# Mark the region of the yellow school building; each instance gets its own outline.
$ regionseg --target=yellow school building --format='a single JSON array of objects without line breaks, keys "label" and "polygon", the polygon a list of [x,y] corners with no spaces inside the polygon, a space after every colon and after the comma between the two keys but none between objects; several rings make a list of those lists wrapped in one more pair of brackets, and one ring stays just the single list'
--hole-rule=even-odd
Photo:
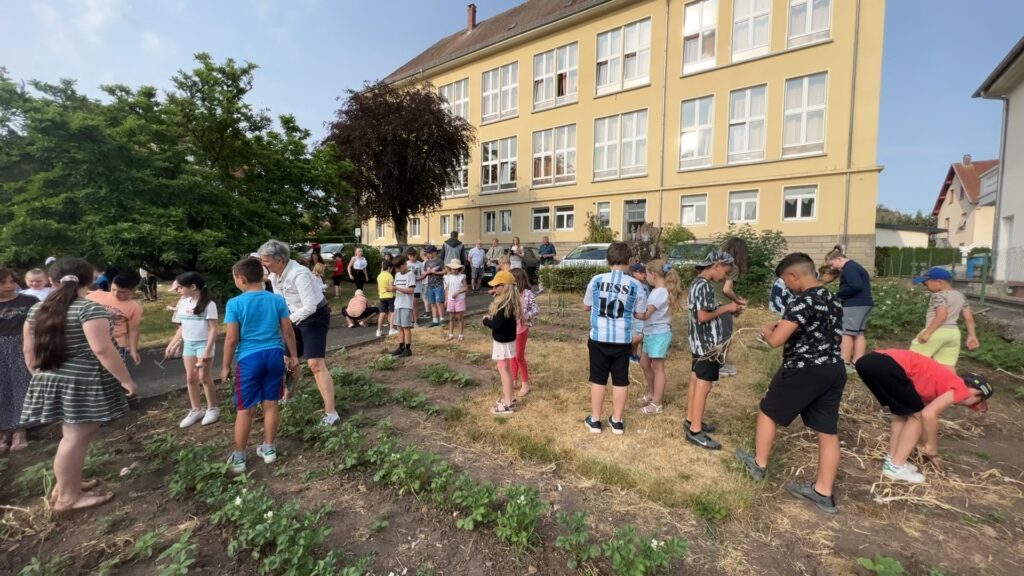
[{"label": "yellow school building", "polygon": [[[468,6],[464,29],[443,38],[384,79],[397,87],[430,82],[447,101],[452,113],[462,115],[476,128],[477,142],[460,175],[461,186],[448,191],[441,210],[410,219],[408,243],[442,242],[455,229],[467,243],[519,236],[524,244],[534,244],[547,235],[562,253],[585,238],[587,218],[592,214],[624,238],[645,221],[661,226],[683,224],[703,240],[734,224],[782,231],[791,247],[819,258],[835,243],[845,243],[852,257],[870,262],[874,247],[878,166],[876,152],[884,11],[884,0],[532,0],[478,23],[474,4]],[[371,220],[363,226],[363,239],[373,246],[396,242],[390,224]]]}]

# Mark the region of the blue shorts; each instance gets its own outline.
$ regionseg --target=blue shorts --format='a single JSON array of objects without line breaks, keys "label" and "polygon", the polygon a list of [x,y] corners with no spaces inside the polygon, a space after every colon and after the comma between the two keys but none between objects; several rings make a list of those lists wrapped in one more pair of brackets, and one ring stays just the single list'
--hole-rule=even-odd
[{"label": "blue shorts", "polygon": [[189,357],[206,358],[204,355],[207,343],[207,340],[183,340],[182,357]]},{"label": "blue shorts", "polygon": [[429,304],[443,304],[445,301],[444,285],[440,285],[433,287],[428,287],[425,294],[426,302]]},{"label": "blue shorts", "polygon": [[283,379],[285,372],[284,356],[285,352],[282,348],[273,348],[250,353],[238,361],[235,372],[235,394],[236,406],[239,411],[249,409],[264,401],[279,401],[283,392]]},{"label": "blue shorts", "polygon": [[650,359],[662,359],[666,358],[668,349],[672,341],[672,332],[665,332],[654,334],[645,334],[643,339],[642,350]]}]

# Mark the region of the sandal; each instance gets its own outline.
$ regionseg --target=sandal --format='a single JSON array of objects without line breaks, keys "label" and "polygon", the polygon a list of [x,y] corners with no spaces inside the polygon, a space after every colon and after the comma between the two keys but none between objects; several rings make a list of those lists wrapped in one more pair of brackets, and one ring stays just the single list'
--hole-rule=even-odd
[{"label": "sandal", "polygon": [[451,333],[450,332],[447,336],[447,340],[450,341],[454,339],[454,335]]},{"label": "sandal", "polygon": [[639,411],[644,414],[657,414],[663,412],[663,405],[654,404],[653,402],[650,402]]},{"label": "sandal", "polygon": [[461,334],[456,338],[460,341],[464,341],[464,336],[465,335]]},{"label": "sandal", "polygon": [[55,502],[53,508],[54,512],[61,514],[92,508],[106,503],[114,497],[114,493],[109,491],[101,493],[85,493],[69,505],[64,506],[60,506]]},{"label": "sandal", "polygon": [[503,400],[498,400],[490,409],[491,413],[495,415],[502,416],[510,415],[514,413],[515,403],[510,404],[506,404]]},{"label": "sandal", "polygon": [[527,386],[521,386],[518,391],[515,395],[516,398],[524,398],[531,392],[531,388]]},{"label": "sandal", "polygon": [[[81,488],[82,492],[88,492],[96,488],[99,484],[99,480],[94,478],[95,479],[83,480],[81,482]],[[57,498],[57,493],[55,485],[50,494],[49,499],[51,506],[56,503]]]},{"label": "sandal", "polygon": [[642,406],[645,406],[649,404],[653,403],[653,397],[646,393],[640,398],[638,403]]}]

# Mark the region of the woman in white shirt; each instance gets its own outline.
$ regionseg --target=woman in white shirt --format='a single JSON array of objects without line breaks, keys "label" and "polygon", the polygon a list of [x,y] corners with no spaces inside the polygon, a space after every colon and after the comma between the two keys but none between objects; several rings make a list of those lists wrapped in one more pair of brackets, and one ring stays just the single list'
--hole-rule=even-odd
[{"label": "woman in white shirt", "polygon": [[511,269],[519,268],[523,268],[523,258],[524,252],[520,239],[517,235],[513,240],[509,252],[509,263]]},{"label": "woman in white shirt", "polygon": [[350,261],[348,267],[348,275],[350,279],[354,281],[357,290],[362,290],[365,284],[368,280],[367,265],[367,261],[364,257],[362,248],[356,247],[353,258]]}]

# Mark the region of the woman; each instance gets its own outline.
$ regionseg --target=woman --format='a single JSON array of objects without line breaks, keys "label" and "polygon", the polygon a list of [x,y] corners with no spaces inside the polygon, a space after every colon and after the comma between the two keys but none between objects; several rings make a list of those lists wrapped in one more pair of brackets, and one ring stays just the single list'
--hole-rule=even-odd
[{"label": "woman", "polygon": [[21,411],[31,375],[27,372],[23,351],[23,328],[30,308],[39,301],[35,296],[17,292],[18,286],[14,271],[0,266],[0,454],[22,450],[27,447],[26,430],[19,426]]},{"label": "woman", "polygon": [[112,341],[110,319],[104,307],[85,298],[93,278],[93,267],[82,259],[66,258],[57,261],[50,269],[50,276],[55,289],[45,302],[32,306],[24,329],[24,354],[26,364],[32,375],[21,416],[21,426],[62,422],[62,437],[54,458],[56,485],[51,497],[54,511],[61,512],[89,508],[105,503],[113,497],[113,492],[91,492],[97,481],[82,481],[82,472],[87,449],[102,423],[114,420],[128,411],[126,395],[133,396],[137,388]]},{"label": "woman", "polygon": [[354,256],[350,261],[348,267],[348,276],[355,284],[357,290],[362,290],[366,282],[368,282],[367,261],[364,257],[362,248],[357,247],[354,252]]},{"label": "woman", "polygon": [[866,348],[865,328],[873,306],[869,274],[860,264],[847,258],[841,246],[837,245],[826,256],[826,263],[839,272],[840,286],[835,296],[842,302],[843,312],[841,354],[846,366],[847,373],[852,375],[855,371],[854,364],[865,354]]},{"label": "woman", "polygon": [[523,258],[524,252],[519,237],[517,236],[513,238],[512,244],[509,250],[509,263],[511,269],[523,268]]},{"label": "woman", "polygon": [[[330,321],[330,310],[327,301],[311,271],[295,261],[290,260],[290,250],[285,243],[275,240],[268,240],[258,251],[262,265],[270,271],[269,277],[275,292],[285,298],[290,314],[290,319],[294,327],[298,356],[306,358],[324,402],[324,415],[321,423],[326,426],[333,426],[341,419],[335,410],[333,381],[325,362],[327,337]],[[287,390],[286,397],[290,397],[291,392]]]}]

